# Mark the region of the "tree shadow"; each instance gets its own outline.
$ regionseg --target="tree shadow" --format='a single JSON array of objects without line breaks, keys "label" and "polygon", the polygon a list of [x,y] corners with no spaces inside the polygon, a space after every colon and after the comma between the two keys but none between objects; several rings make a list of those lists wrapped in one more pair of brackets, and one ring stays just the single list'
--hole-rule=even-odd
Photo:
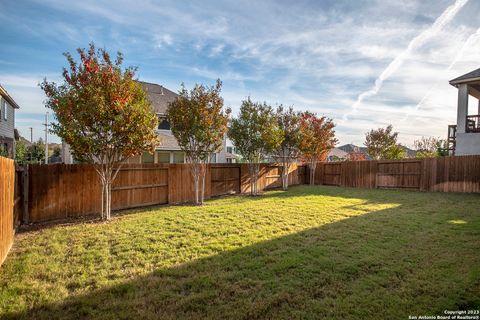
[{"label": "tree shadow", "polygon": [[[4,319],[69,319],[73,318],[96,319],[193,319],[204,318],[227,319],[288,319],[299,318],[360,319],[406,319],[410,315],[442,314],[443,310],[474,309],[480,307],[480,259],[478,252],[480,217],[472,211],[423,212],[407,201],[408,195],[394,196],[394,192],[388,191],[396,200],[369,199],[368,193],[349,193],[352,198],[368,195],[364,203],[395,203],[395,207],[367,213],[281,237],[165,269],[159,269],[149,274],[80,295],[72,296],[59,303],[39,305],[22,313],[3,314]],[[268,196],[281,197],[288,193],[278,192]],[[471,197],[472,203],[478,205],[478,197]],[[450,223],[456,219],[465,222],[460,224]],[[326,188],[322,192],[336,194]],[[357,210],[364,210],[361,203]]]}]

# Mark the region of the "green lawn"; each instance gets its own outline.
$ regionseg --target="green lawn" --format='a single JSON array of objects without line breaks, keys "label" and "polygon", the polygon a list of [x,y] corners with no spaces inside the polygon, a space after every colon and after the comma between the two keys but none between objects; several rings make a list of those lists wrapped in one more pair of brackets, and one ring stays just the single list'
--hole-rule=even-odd
[{"label": "green lawn", "polygon": [[230,197],[208,201],[204,207],[184,206],[167,206],[125,213],[106,223],[95,222],[56,226],[17,235],[11,252],[0,271],[0,314],[6,318],[51,319],[90,318],[109,319],[172,318],[236,318],[253,319],[257,318],[408,319],[408,315],[442,314],[443,310],[474,309],[480,308],[480,195],[408,192],[389,190],[369,190],[314,186],[299,186],[287,192],[271,191],[260,197]]}]

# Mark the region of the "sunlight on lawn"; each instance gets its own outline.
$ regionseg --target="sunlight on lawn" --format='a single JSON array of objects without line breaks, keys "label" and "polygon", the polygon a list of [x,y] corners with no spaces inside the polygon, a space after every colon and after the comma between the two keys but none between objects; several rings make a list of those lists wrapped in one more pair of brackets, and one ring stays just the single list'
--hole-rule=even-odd
[{"label": "sunlight on lawn", "polygon": [[468,223],[464,220],[449,220],[448,222],[451,224],[465,224]]}]

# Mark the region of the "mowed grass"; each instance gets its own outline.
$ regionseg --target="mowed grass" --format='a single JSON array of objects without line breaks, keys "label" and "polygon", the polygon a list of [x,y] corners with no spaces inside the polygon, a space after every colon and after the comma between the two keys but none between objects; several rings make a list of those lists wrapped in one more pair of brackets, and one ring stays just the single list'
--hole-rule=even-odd
[{"label": "mowed grass", "polygon": [[480,195],[428,193],[385,190],[369,190],[315,186],[298,186],[287,192],[271,191],[260,197],[239,196],[210,200],[203,206],[168,206],[130,212],[118,216],[108,223],[95,222],[56,226],[17,235],[13,249],[0,270],[0,314],[5,318],[46,319],[180,319],[214,318],[223,319],[301,319],[317,318],[340,319],[407,319],[409,315],[429,315],[442,314],[444,310],[478,309],[480,305]]}]

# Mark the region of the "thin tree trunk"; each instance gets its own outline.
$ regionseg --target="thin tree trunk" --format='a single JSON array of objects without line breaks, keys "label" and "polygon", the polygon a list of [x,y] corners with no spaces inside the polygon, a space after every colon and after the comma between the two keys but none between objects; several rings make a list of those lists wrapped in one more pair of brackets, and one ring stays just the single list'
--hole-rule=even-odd
[{"label": "thin tree trunk", "polygon": [[111,181],[109,181],[107,186],[108,202],[108,208],[107,215],[108,213],[107,220],[110,220],[111,218],[111,204],[112,200],[111,195],[111,191],[112,185]]},{"label": "thin tree trunk", "polygon": [[315,176],[316,164],[316,160],[312,160],[310,164],[310,185],[314,185],[315,183]]},{"label": "thin tree trunk", "polygon": [[105,182],[103,178],[101,178],[102,188],[101,205],[101,219],[103,220],[105,219],[106,203],[106,186]]},{"label": "thin tree trunk", "polygon": [[199,179],[198,172],[195,172],[194,175],[194,179],[195,197],[195,204],[198,204],[199,202]]},{"label": "thin tree trunk", "polygon": [[284,161],[283,163],[282,174],[282,189],[286,191],[287,189],[288,191],[288,185],[289,167],[289,163],[288,161]]},{"label": "thin tree trunk", "polygon": [[202,178],[202,182],[201,199],[201,204],[205,203],[204,202],[205,188],[205,184],[206,170],[207,170],[206,166],[207,166],[206,164],[202,164],[202,173],[201,171]]}]

